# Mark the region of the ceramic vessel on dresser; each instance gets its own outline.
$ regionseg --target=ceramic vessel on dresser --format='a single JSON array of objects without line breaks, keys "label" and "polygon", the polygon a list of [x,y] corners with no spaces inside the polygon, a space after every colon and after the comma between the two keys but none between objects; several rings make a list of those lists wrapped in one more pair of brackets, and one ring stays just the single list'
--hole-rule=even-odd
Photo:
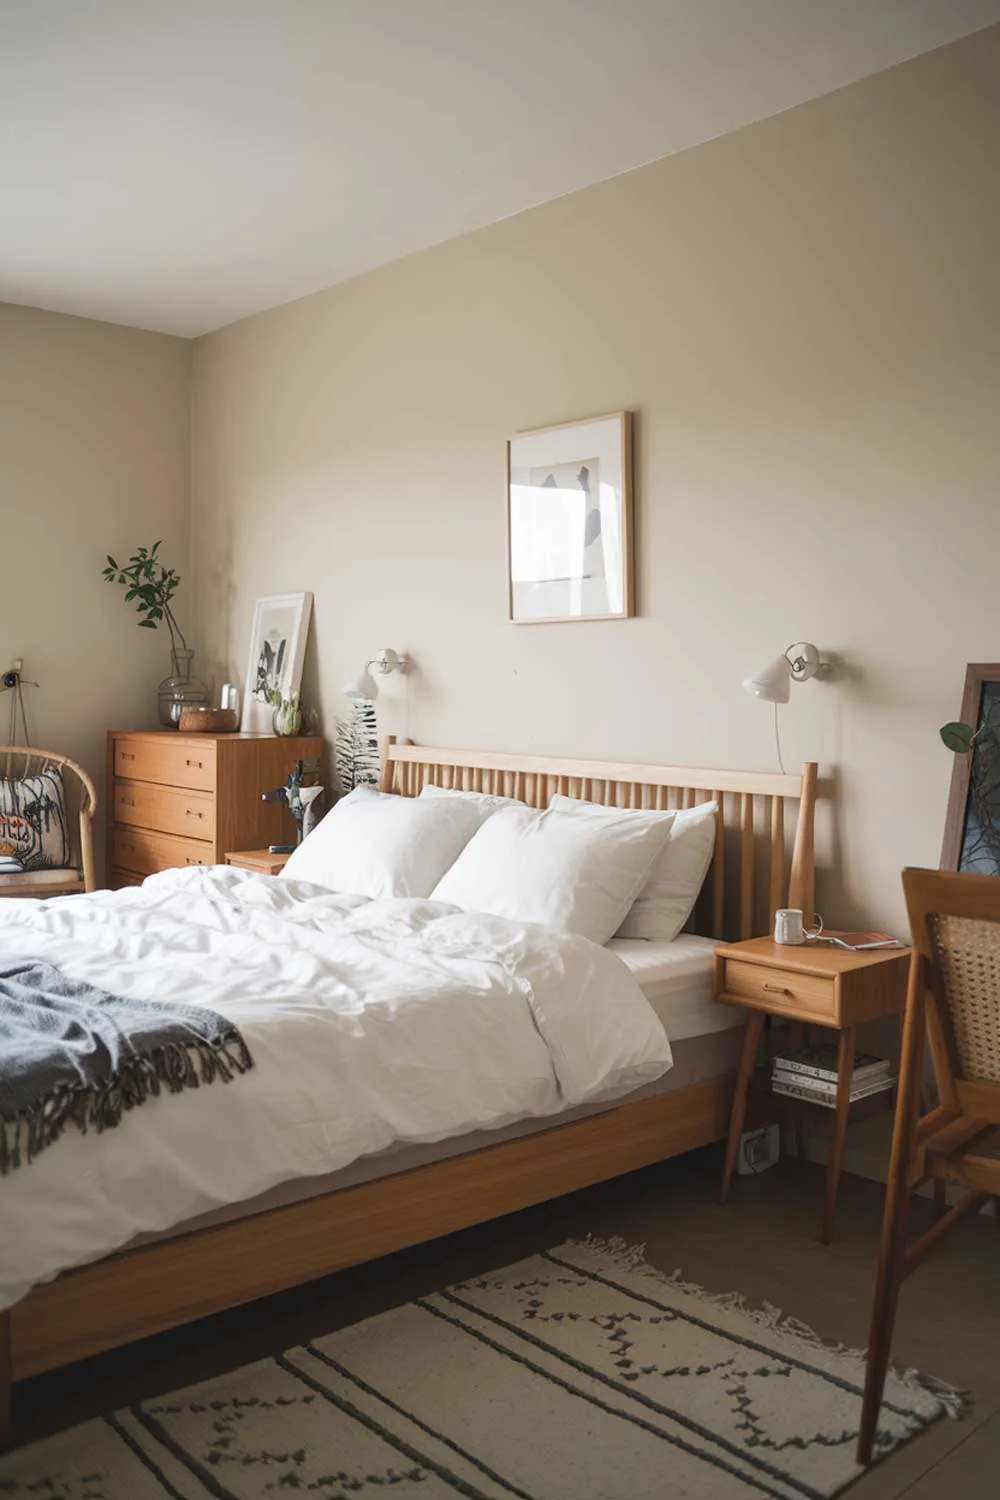
[{"label": "ceramic vessel on dresser", "polygon": [[262,803],[262,794],[284,783],[298,760],[323,757],[323,740],[315,736],[280,737],[242,734],[110,731],[108,738],[108,883],[111,888],[140,883],[147,875],[178,866],[223,863],[228,851],[261,848],[273,843],[294,843],[295,828],[283,802]]}]

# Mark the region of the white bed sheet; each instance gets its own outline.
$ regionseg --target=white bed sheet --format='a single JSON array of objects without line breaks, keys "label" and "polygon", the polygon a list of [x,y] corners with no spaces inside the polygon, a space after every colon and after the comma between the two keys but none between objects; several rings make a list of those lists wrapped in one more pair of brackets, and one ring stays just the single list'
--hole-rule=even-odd
[{"label": "white bed sheet", "polygon": [[713,959],[715,940],[691,934],[682,934],[670,942],[657,942],[639,939],[612,939],[606,946],[626,963],[661,1022],[672,1043],[741,1026],[745,1021],[745,1012],[738,1008],[721,1004],[714,999]]}]

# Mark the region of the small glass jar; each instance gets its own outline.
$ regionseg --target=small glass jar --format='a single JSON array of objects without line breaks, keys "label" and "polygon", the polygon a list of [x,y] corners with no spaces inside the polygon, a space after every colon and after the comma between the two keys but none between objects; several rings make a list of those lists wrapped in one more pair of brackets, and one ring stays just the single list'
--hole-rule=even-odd
[{"label": "small glass jar", "polygon": [[192,673],[194,651],[186,648],[173,648],[171,652],[172,664],[172,673],[160,683],[157,691],[159,723],[165,728],[178,728],[181,713],[185,708],[208,705],[209,695],[206,685]]},{"label": "small glass jar", "polygon": [[272,725],[274,733],[280,737],[290,737],[298,735],[301,725],[301,711],[298,693],[289,698],[284,698],[274,706],[272,714]]}]

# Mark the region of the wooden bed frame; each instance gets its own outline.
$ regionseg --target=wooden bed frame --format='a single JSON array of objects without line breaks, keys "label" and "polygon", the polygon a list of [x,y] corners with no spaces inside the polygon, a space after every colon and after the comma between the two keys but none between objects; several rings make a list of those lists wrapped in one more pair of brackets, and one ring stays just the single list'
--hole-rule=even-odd
[{"label": "wooden bed frame", "polygon": [[[12,1383],[153,1334],[714,1142],[726,1132],[732,1077],[723,1074],[656,1099],[620,1104],[595,1115],[338,1191],[111,1255],[34,1288],[22,1301],[0,1316],[0,1446],[9,1434],[9,1397]],[[775,908],[786,903],[803,909],[809,922],[813,906],[813,833],[817,778],[810,762],[800,776],[551,759],[423,748],[387,742],[381,788],[414,797],[426,783],[514,796],[542,808],[556,791],[607,805],[662,808],[689,807],[712,798],[722,807],[713,866],[689,929],[719,939],[746,937],[767,927]],[[786,857],[786,806],[798,804],[790,861]]]}]

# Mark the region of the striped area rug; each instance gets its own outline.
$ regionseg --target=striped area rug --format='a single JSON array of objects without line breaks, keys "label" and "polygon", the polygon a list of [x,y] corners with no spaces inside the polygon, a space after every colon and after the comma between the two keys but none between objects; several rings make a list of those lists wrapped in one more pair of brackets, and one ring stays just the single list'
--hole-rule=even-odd
[{"label": "striped area rug", "polygon": [[[863,1369],[859,1354],[823,1345],[810,1331],[770,1310],[751,1311],[738,1296],[715,1298],[647,1266],[638,1251],[595,1243],[569,1244],[405,1305],[280,1356],[86,1424],[0,1460],[0,1496],[73,1500],[269,1500],[286,1495],[345,1500],[391,1491],[395,1497],[544,1500],[663,1500],[665,1494],[712,1500],[768,1495],[775,1500],[816,1500],[836,1494],[858,1474],[854,1456]],[[957,1416],[962,1400],[952,1389],[911,1374],[889,1376],[878,1441],[881,1455],[946,1413]]]}]

